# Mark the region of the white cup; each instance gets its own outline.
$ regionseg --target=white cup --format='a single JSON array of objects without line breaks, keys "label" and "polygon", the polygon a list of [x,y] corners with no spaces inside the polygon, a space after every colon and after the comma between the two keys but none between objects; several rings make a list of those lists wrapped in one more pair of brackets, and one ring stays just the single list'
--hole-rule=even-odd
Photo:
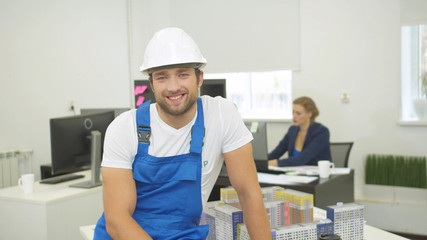
[{"label": "white cup", "polygon": [[32,174],[24,174],[19,178],[18,183],[19,188],[25,193],[32,193],[34,190],[34,174],[30,173]]},{"label": "white cup", "polygon": [[320,178],[329,178],[330,174],[330,169],[333,168],[334,168],[334,163],[333,163],[328,160],[320,160],[322,161],[318,161],[318,165],[319,173]]}]

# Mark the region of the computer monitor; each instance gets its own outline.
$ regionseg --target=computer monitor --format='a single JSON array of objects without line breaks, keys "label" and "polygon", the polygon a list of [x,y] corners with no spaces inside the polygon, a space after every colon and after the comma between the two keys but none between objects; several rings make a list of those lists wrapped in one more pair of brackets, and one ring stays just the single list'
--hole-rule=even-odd
[{"label": "computer monitor", "polygon": [[253,136],[252,144],[253,156],[256,166],[258,171],[268,170],[268,156],[267,133],[267,124],[266,122],[258,121],[245,121],[245,123],[246,127],[250,130]]},{"label": "computer monitor", "polygon": [[129,108],[81,108],[80,111],[81,114],[84,115],[89,114],[100,113],[112,111],[114,112],[114,116],[116,117],[120,115],[120,114],[129,110],[131,109]]},{"label": "computer monitor", "polygon": [[226,98],[226,80],[224,79],[204,79],[202,86],[200,88],[200,95],[208,95],[213,97],[220,96],[224,98]]},{"label": "computer monitor", "polygon": [[[253,136],[252,144],[253,158],[258,172],[259,171],[268,171],[268,158],[267,135],[267,122],[251,121],[245,120],[244,122],[246,126],[251,132]],[[221,170],[220,175],[223,176],[228,176],[226,168],[225,163],[224,163]]]},{"label": "computer monitor", "polygon": [[252,142],[253,152],[253,156],[255,160],[268,160],[267,136],[266,122],[250,121],[245,121],[245,124],[247,127],[251,132],[254,138]]},{"label": "computer monitor", "polygon": [[[54,175],[75,172],[90,169],[92,170],[92,178],[91,182],[95,184],[100,185],[99,175],[102,152],[102,148],[105,134],[107,128],[114,118],[114,111],[100,113],[57,118],[50,119],[51,155],[52,172]],[[78,186],[87,188],[92,187],[90,183],[88,186]]]}]

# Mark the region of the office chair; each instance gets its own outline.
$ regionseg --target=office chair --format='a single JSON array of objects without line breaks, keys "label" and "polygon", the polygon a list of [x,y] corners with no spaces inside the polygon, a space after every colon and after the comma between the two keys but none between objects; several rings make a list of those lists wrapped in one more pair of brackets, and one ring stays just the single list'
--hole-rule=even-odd
[{"label": "office chair", "polygon": [[331,154],[332,162],[334,163],[335,167],[343,167],[347,168],[349,159],[350,151],[353,145],[353,142],[331,142],[330,145]]}]

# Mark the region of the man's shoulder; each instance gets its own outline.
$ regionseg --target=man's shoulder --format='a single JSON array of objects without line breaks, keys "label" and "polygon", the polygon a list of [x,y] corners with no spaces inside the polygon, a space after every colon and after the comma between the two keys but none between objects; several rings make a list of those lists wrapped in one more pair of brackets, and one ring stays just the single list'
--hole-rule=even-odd
[{"label": "man's shoulder", "polygon": [[231,108],[237,110],[237,107],[229,100],[219,96],[213,97],[206,95],[204,95],[200,97],[202,100],[204,111],[216,111],[214,110],[221,111],[226,111]]},{"label": "man's shoulder", "polygon": [[122,114],[116,117],[110,125],[109,128],[115,128],[128,127],[134,125],[136,116],[136,109],[132,109],[122,113]]},{"label": "man's shoulder", "polygon": [[229,100],[227,100],[227,99],[220,96],[217,96],[213,97],[208,95],[204,95],[199,97],[201,98],[203,103],[212,104],[210,103],[216,104],[214,103],[225,102],[229,102]]}]

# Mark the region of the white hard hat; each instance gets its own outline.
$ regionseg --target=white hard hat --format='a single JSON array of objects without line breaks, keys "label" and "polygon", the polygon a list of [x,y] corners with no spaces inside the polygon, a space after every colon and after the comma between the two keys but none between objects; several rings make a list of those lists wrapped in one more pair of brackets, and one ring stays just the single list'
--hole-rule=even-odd
[{"label": "white hard hat", "polygon": [[207,61],[202,55],[195,41],[186,33],[182,29],[173,27],[171,28],[167,28],[157,31],[147,45],[142,66],[140,67],[140,71],[146,74],[151,73],[153,68],[155,69],[161,67],[173,65],[190,64],[196,68],[201,68],[206,65]]}]

